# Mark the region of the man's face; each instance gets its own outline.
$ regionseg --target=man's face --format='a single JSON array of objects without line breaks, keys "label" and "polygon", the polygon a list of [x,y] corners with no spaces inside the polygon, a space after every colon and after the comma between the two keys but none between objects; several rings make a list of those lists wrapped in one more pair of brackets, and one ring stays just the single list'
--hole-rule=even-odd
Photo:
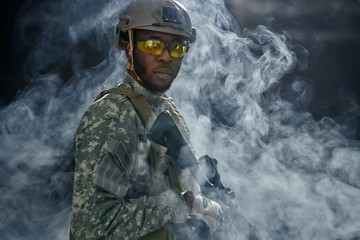
[{"label": "man's face", "polygon": [[[161,55],[153,55],[146,53],[142,51],[136,46],[136,42],[134,42],[134,68],[136,72],[143,82],[144,87],[156,93],[163,93],[170,88],[173,81],[177,75],[180,69],[183,57],[177,58],[172,57],[167,48]],[[137,39],[159,39],[165,42],[179,41],[183,39],[181,36],[172,34],[143,30],[136,30],[134,38]]]}]

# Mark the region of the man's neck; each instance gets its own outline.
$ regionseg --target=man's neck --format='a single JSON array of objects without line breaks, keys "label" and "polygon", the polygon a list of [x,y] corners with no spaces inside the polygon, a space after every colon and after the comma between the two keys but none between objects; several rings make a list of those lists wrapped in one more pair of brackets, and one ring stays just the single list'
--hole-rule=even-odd
[{"label": "man's neck", "polygon": [[134,71],[128,69],[127,71],[130,76],[143,87],[151,92],[156,95],[162,97],[164,96],[164,93],[160,92],[153,91],[153,90],[148,88],[140,78]]}]

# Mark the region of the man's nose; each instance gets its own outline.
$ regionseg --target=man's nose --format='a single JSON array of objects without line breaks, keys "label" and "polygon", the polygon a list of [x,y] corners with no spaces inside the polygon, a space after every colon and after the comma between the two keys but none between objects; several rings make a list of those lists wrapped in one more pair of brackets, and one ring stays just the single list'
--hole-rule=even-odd
[{"label": "man's nose", "polygon": [[162,54],[160,54],[158,59],[160,60],[158,61],[168,62],[172,61],[172,55],[171,57],[170,52],[168,48],[166,46],[166,48]]}]

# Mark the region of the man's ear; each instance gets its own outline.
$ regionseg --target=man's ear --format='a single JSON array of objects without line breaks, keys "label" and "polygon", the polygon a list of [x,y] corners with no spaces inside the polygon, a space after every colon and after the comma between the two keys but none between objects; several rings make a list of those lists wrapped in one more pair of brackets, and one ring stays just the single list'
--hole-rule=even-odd
[{"label": "man's ear", "polygon": [[129,62],[132,62],[132,52],[130,50],[130,43],[128,42],[126,42],[124,46],[126,47],[124,48],[126,56]]}]

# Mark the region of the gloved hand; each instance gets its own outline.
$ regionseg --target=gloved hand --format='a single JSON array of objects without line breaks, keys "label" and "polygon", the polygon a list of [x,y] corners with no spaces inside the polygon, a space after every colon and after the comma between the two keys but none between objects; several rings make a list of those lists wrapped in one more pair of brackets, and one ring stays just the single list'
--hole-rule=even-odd
[{"label": "gloved hand", "polygon": [[209,229],[211,236],[220,225],[222,221],[222,212],[221,207],[218,203],[207,198],[201,195],[194,195],[191,191],[187,191],[182,194],[185,200],[190,211],[190,216],[195,219],[204,221]]}]

